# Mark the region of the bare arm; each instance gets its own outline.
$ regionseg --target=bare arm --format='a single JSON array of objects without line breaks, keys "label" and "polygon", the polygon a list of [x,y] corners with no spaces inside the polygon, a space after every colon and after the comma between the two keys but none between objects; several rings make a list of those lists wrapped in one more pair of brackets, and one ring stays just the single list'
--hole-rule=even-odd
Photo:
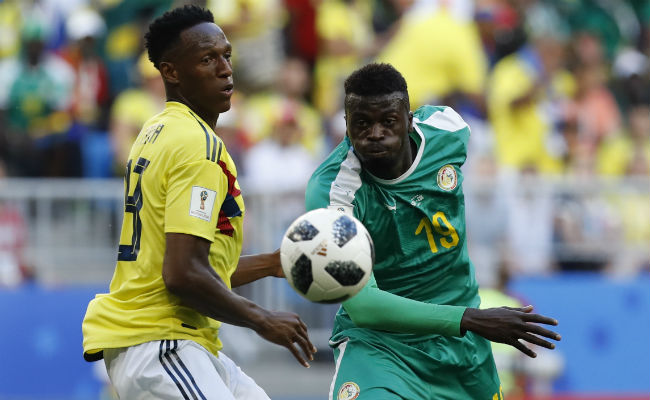
[{"label": "bare arm", "polygon": [[[179,297],[183,305],[193,308],[202,314],[219,321],[252,329],[262,337],[271,342],[286,347],[302,365],[308,367],[307,359],[313,359],[312,354],[316,349],[309,339],[306,326],[295,313],[269,311],[247,299],[232,292],[210,265],[208,258],[210,242],[195,236],[177,233],[167,233],[166,238],[166,249],[163,262],[162,277],[169,292]],[[298,349],[302,349],[304,356]]]},{"label": "bare arm", "polygon": [[236,270],[231,277],[231,287],[237,287],[249,283],[268,276],[275,277],[284,277],[283,271],[281,266],[280,259],[279,250],[275,252],[255,255],[249,255],[240,257],[237,269]]},{"label": "bare arm", "polygon": [[532,313],[533,307],[529,305],[521,308],[514,308],[506,307],[483,309],[467,308],[461,320],[461,332],[472,331],[491,341],[508,344],[518,349],[530,357],[536,357],[536,353],[521,342],[521,340],[550,349],[554,349],[555,345],[543,339],[543,336],[557,341],[561,340],[561,336],[555,332],[544,328],[537,324],[544,324],[556,326],[558,323],[555,319]]}]

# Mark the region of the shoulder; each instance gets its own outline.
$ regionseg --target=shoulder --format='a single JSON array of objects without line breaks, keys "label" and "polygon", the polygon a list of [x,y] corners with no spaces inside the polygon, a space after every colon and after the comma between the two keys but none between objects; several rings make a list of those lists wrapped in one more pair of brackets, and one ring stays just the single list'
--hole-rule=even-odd
[{"label": "shoulder", "polygon": [[317,168],[312,175],[310,182],[313,181],[321,183],[330,182],[335,178],[342,166],[351,155],[355,158],[353,153],[350,151],[351,147],[347,139],[343,139],[332,151],[322,163]]},{"label": "shoulder", "polygon": [[466,129],[470,129],[468,125],[458,113],[450,107],[444,106],[438,106],[424,105],[416,110],[414,113],[414,123],[421,127],[429,127],[444,131],[454,132]]},{"label": "shoulder", "polygon": [[156,141],[160,141],[161,151],[169,153],[169,157],[177,163],[186,163],[204,160],[216,161],[223,150],[223,144],[220,138],[202,121],[190,109],[177,109],[168,107],[162,112],[146,122],[137,141],[149,141],[154,137]]},{"label": "shoulder", "polygon": [[340,191],[350,193],[354,193],[361,185],[361,165],[359,161],[352,151],[348,140],[344,139],[329,155],[326,159],[315,171],[312,175],[308,183],[306,194],[306,201],[308,209],[329,206],[332,191]]}]

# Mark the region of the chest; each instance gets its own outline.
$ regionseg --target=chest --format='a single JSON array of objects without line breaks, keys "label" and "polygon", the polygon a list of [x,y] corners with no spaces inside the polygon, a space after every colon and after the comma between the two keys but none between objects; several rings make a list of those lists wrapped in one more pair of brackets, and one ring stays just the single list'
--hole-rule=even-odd
[{"label": "chest", "polygon": [[401,182],[392,184],[370,183],[366,186],[362,219],[374,240],[379,258],[393,259],[398,255],[412,259],[413,255],[426,254],[433,256],[444,254],[461,246],[465,235],[464,212],[464,200],[462,192],[462,174],[459,167],[452,164],[441,164],[415,171],[413,175]]}]

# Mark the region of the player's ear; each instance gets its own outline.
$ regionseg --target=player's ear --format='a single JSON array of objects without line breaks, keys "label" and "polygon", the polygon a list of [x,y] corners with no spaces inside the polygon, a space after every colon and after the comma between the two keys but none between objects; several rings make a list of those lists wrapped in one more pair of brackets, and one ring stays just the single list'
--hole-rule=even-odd
[{"label": "player's ear", "polygon": [[409,120],[408,128],[409,133],[413,128],[413,115],[414,115],[412,111],[409,111],[408,122]]},{"label": "player's ear", "polygon": [[173,63],[167,62],[162,60],[159,65],[159,69],[164,81],[173,84],[178,84],[178,74],[176,69]]}]

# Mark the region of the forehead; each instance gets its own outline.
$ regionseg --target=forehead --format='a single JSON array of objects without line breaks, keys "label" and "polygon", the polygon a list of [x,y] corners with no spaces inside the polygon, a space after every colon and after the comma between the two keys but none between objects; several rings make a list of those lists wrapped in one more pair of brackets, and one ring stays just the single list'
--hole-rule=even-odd
[{"label": "forehead", "polygon": [[345,100],[346,110],[347,114],[363,113],[386,112],[408,112],[406,99],[404,94],[400,92],[394,92],[389,94],[376,96],[365,96],[354,94],[347,95]]},{"label": "forehead", "polygon": [[215,47],[222,48],[230,48],[230,44],[221,28],[214,23],[204,22],[184,30],[180,33],[181,44],[184,49],[190,51],[198,51]]}]

